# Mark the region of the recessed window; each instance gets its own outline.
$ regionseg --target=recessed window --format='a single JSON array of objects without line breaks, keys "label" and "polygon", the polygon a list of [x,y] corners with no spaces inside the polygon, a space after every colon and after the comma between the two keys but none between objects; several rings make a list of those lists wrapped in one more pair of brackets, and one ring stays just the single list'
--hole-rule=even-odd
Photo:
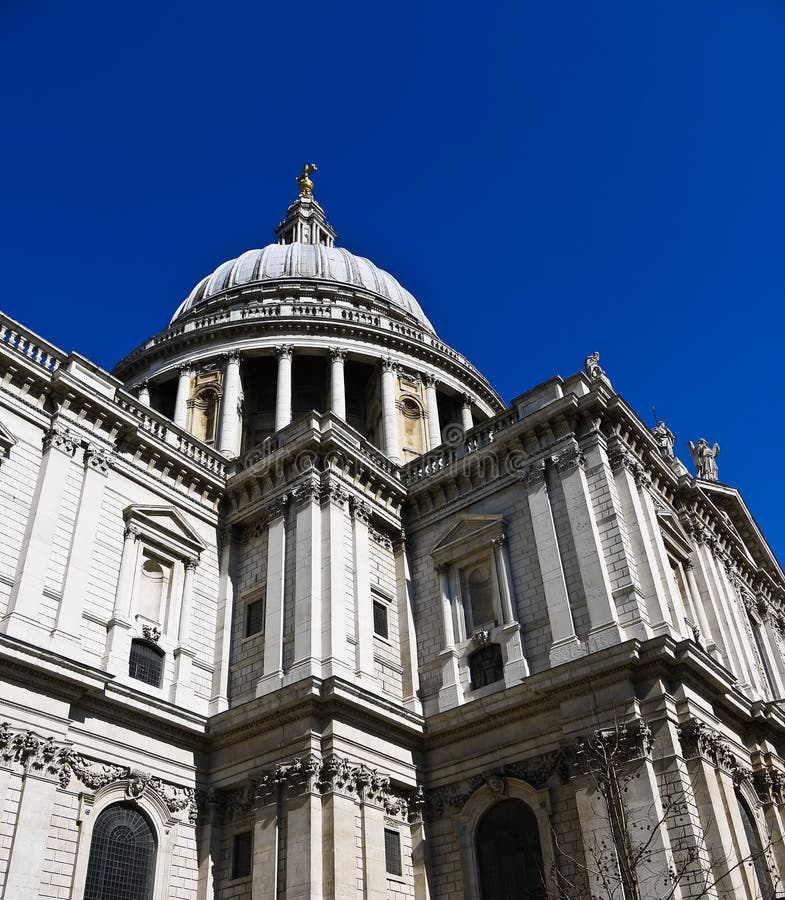
[{"label": "recessed window", "polygon": [[402,866],[400,840],[400,836],[399,832],[392,829],[385,829],[384,833],[385,845],[385,860],[386,872],[391,875],[402,876]]},{"label": "recessed window", "polygon": [[111,806],[101,812],[96,820],[92,836],[84,896],[85,900],[103,900],[108,897],[126,900],[148,900],[152,896],[156,853],[156,844],[153,829],[145,816],[134,807],[125,804]]},{"label": "recessed window", "polygon": [[260,598],[251,602],[246,605],[245,626],[245,638],[259,633],[263,630],[264,618],[264,600]]},{"label": "recessed window", "polygon": [[374,600],[373,605],[374,634],[385,639],[389,638],[388,625],[388,612],[386,604],[380,601]]},{"label": "recessed window", "polygon": [[155,687],[160,687],[163,671],[164,652],[145,640],[133,640],[131,646],[129,661],[129,676]]},{"label": "recessed window", "polygon": [[231,879],[237,879],[247,877],[251,875],[252,853],[252,833],[251,830],[237,833],[233,837]]},{"label": "recessed window", "polygon": [[504,678],[504,671],[503,660],[500,646],[494,643],[481,648],[470,655],[469,660],[469,665],[472,689],[480,688],[500,680]]}]

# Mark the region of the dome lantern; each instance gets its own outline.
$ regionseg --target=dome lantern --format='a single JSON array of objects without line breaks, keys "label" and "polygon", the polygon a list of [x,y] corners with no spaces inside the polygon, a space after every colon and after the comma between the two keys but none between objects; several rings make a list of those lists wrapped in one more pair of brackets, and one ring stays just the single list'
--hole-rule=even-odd
[{"label": "dome lantern", "polygon": [[300,192],[298,198],[289,208],[285,220],[275,229],[279,244],[283,245],[295,243],[312,244],[320,244],[327,247],[334,247],[336,233],[326,221],[325,212],[313,196],[313,183],[309,176],[318,168],[313,164],[305,164],[301,175],[297,177]]}]

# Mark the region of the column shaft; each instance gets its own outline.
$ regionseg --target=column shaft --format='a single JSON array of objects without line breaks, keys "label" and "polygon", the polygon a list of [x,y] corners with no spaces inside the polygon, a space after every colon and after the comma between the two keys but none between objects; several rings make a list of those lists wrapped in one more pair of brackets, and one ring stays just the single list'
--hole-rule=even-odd
[{"label": "column shaft", "polygon": [[282,504],[272,512],[268,525],[267,562],[263,676],[257,686],[257,697],[280,686],[280,680],[283,674],[283,632],[286,532],[285,508]]},{"label": "column shaft", "polygon": [[385,453],[391,461],[397,464],[401,463],[397,414],[395,402],[395,380],[396,376],[395,365],[388,359],[383,362],[381,376],[382,423]]},{"label": "column shaft", "polygon": [[322,562],[321,509],[319,503],[319,484],[311,481],[299,488],[296,497],[300,504],[296,513],[295,536],[295,564],[294,657],[292,667],[286,678],[321,676],[322,604],[321,588]]},{"label": "column shaft", "polygon": [[439,446],[442,442],[441,429],[436,388],[436,380],[430,376],[426,376],[425,383],[425,387],[428,416],[429,450]]},{"label": "column shaft", "polygon": [[147,406],[150,406],[150,395],[149,386],[147,381],[143,381],[138,387],[138,392],[137,396],[140,403]]},{"label": "column shaft", "polygon": [[422,708],[418,695],[420,685],[416,635],[411,592],[411,578],[407,553],[404,539],[395,543],[395,557],[401,661],[403,673],[402,678],[403,703],[406,707],[420,713]]},{"label": "column shaft", "polygon": [[275,430],[277,431],[283,428],[291,422],[292,412],[292,358],[293,348],[289,345],[278,347],[278,372],[276,393]]},{"label": "column shaft", "polygon": [[370,589],[370,569],[368,524],[369,510],[362,501],[352,503],[355,617],[357,633],[357,645],[356,668],[357,674],[364,679],[374,679],[373,610]]},{"label": "column shaft", "polygon": [[330,351],[331,366],[330,389],[330,408],[332,413],[342,419],[346,420],[345,380],[344,365],[347,351],[333,347]]},{"label": "column shaft", "polygon": [[470,431],[474,424],[471,409],[471,399],[468,395],[464,395],[462,399],[461,412],[461,422],[464,432]]},{"label": "column shaft", "polygon": [[218,445],[217,450],[229,458],[238,455],[239,415],[239,405],[241,384],[240,371],[240,355],[236,352],[227,354],[224,372]]},{"label": "column shaft", "polygon": [[217,609],[212,694],[209,711],[213,715],[228,708],[228,691],[232,622],[234,600],[232,562],[232,529],[226,528],[220,536],[219,579],[218,607]]},{"label": "column shaft", "polygon": [[173,419],[174,424],[182,428],[186,428],[187,416],[187,402],[189,398],[192,373],[190,367],[181,367],[179,372]]}]

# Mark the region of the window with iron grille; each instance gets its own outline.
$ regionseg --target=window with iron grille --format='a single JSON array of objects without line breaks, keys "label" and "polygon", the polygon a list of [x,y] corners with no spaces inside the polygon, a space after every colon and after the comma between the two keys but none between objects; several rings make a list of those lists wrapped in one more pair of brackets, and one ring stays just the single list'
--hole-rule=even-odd
[{"label": "window with iron grille", "polygon": [[252,854],[252,831],[237,832],[233,837],[232,850],[232,859],[231,878],[236,879],[250,876],[251,872]]},{"label": "window with iron grille", "polygon": [[400,841],[400,836],[399,832],[392,829],[385,829],[384,833],[385,843],[385,857],[386,873],[398,876],[402,875],[402,867]]},{"label": "window with iron grille", "polygon": [[132,641],[129,660],[129,675],[152,686],[160,687],[162,678],[164,656],[164,652],[154,645],[146,641],[137,639]]},{"label": "window with iron grille", "polygon": [[151,900],[153,895],[156,843],[153,828],[145,816],[135,807],[123,804],[110,806],[101,813],[96,820],[92,835],[84,900]]},{"label": "window with iron grille", "polygon": [[378,636],[387,639],[389,635],[388,632],[388,613],[386,604],[380,601],[373,601],[373,621],[374,633]]},{"label": "window with iron grille", "polygon": [[261,632],[263,630],[264,618],[264,600],[261,598],[246,604],[245,628],[245,638]]},{"label": "window with iron grille", "polygon": [[468,660],[470,672],[471,686],[474,689],[488,685],[500,680],[504,677],[504,669],[501,649],[498,644],[490,644],[472,653]]}]

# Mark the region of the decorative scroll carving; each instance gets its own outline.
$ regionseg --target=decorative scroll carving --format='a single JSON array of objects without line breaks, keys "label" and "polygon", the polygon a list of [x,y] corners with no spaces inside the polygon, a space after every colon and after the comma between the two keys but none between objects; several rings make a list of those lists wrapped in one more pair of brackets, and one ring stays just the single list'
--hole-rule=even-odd
[{"label": "decorative scroll carving", "polygon": [[329,357],[333,361],[339,361],[344,362],[347,356],[348,351],[346,349],[337,347],[333,347],[328,350]]},{"label": "decorative scroll carving", "polygon": [[159,795],[171,813],[188,811],[189,822],[195,822],[197,811],[196,792],[191,788],[176,786],[155,777],[146,772],[129,767],[105,764],[87,760],[70,747],[56,744],[52,737],[43,738],[32,731],[11,732],[8,721],[0,724],[0,757],[6,763],[15,763],[27,770],[56,777],[63,790],[74,777],[91,791],[114,783],[126,781],[126,796],[130,799],[138,799],[148,787]]},{"label": "decorative scroll carving", "polygon": [[678,729],[679,737],[683,752],[686,758],[704,758],[713,765],[727,772],[732,776],[734,783],[738,784],[748,778],[752,778],[753,774],[751,769],[742,765],[728,744],[718,732],[696,718],[692,718],[688,723]]}]

